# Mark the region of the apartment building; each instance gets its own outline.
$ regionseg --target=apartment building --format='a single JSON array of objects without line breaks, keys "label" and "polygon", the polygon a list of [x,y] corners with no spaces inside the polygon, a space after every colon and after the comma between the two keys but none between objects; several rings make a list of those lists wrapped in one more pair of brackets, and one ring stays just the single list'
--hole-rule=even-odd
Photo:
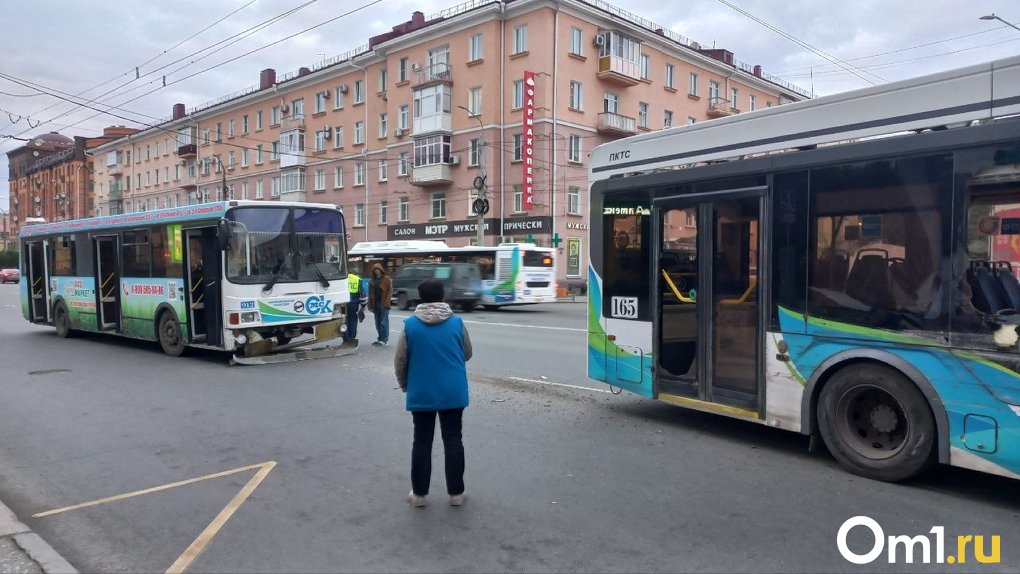
[{"label": "apartment building", "polygon": [[599,0],[474,0],[427,18],[421,13],[352,51],[281,77],[272,69],[263,70],[256,85],[190,110],[180,103],[163,123],[96,149],[96,214],[140,211],[228,198],[271,201],[281,199],[342,205],[352,241],[399,239],[445,239],[450,246],[474,243],[478,219],[472,207],[481,186],[491,208],[483,220],[486,245],[505,240],[528,241],[560,248],[558,275],[562,283],[584,280],[587,221],[586,166],[588,151],[601,143],[643,131],[663,129],[803,99],[806,92],[734,59],[726,49],[710,49]]}]

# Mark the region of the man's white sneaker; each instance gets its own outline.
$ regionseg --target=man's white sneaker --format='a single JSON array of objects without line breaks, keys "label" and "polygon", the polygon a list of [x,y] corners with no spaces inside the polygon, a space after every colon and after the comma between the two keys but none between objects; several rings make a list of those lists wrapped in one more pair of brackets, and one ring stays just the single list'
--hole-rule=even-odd
[{"label": "man's white sneaker", "polygon": [[450,506],[460,506],[464,504],[465,499],[465,495],[463,493],[455,495],[451,495],[449,502]]},{"label": "man's white sneaker", "polygon": [[409,502],[412,507],[424,507],[426,504],[425,496],[421,496],[414,494],[413,490],[409,492],[408,497]]}]

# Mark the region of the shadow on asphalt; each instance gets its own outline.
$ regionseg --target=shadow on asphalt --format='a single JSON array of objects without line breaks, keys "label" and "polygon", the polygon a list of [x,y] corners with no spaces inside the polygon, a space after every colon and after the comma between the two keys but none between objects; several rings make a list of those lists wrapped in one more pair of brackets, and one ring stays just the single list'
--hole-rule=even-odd
[{"label": "shadow on asphalt", "polygon": [[[137,352],[141,354],[155,354],[161,356],[165,356],[158,342],[144,340],[104,333],[84,332],[74,332],[73,340],[80,341],[98,346],[102,345],[104,349],[114,349]],[[212,364],[217,364],[225,367],[229,366],[230,353],[226,352],[188,347],[180,359],[185,360],[197,360]],[[30,340],[39,340],[41,344],[47,344],[50,348],[61,341],[54,331],[38,330],[24,335]]]}]

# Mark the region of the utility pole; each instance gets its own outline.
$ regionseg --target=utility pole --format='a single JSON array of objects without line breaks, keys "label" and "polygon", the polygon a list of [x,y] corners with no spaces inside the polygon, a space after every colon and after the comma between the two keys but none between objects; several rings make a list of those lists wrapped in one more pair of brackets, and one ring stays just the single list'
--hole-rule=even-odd
[{"label": "utility pole", "polygon": [[477,198],[472,204],[472,209],[476,213],[477,217],[476,229],[477,233],[476,240],[478,246],[484,246],[484,216],[489,210],[489,202],[487,197],[486,184],[485,161],[485,153],[486,141],[484,135],[484,125],[480,119],[480,115],[463,106],[456,106],[467,112],[469,116],[479,122],[480,132],[478,140],[479,165],[480,175],[474,179],[473,186],[477,193]]},{"label": "utility pole", "polygon": [[221,171],[221,190],[219,199],[223,201],[228,199],[226,172],[226,167],[223,163],[219,155],[212,155],[207,158],[207,163],[211,158],[218,165]]}]

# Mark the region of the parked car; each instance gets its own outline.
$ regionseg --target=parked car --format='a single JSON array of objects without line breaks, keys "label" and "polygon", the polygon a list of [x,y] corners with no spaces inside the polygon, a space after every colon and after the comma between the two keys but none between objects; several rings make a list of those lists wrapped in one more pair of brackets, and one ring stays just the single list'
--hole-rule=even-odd
[{"label": "parked car", "polygon": [[481,295],[481,271],[478,264],[463,262],[448,262],[446,263],[411,263],[401,266],[393,276],[393,292],[398,308],[405,310],[416,305],[421,300],[416,287],[424,279],[436,279],[444,283],[445,301],[453,307],[458,307],[467,312],[472,311]]},{"label": "parked car", "polygon": [[0,283],[18,283],[20,279],[20,274],[18,269],[0,269]]}]

